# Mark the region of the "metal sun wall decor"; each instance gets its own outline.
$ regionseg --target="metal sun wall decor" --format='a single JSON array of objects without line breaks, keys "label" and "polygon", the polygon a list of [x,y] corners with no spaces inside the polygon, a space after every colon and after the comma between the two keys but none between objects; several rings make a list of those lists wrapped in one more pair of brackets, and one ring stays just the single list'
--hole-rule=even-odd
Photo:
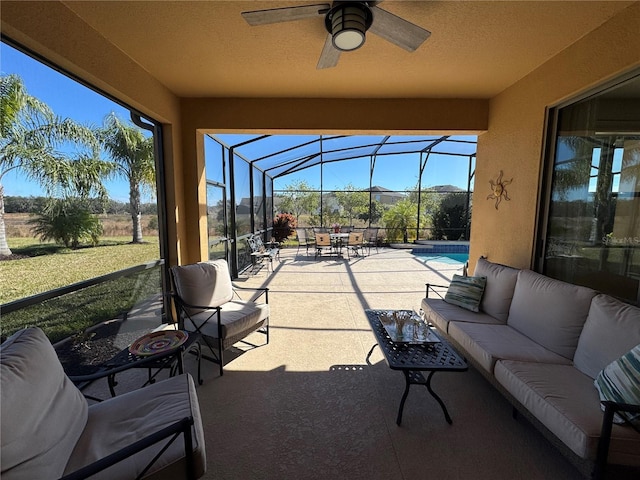
[{"label": "metal sun wall decor", "polygon": [[510,199],[506,190],[506,186],[512,183],[513,179],[507,180],[503,180],[503,172],[501,169],[496,180],[490,180],[489,182],[492,190],[491,194],[487,196],[487,199],[495,199],[495,209],[497,210],[499,205],[503,199],[509,201]]}]

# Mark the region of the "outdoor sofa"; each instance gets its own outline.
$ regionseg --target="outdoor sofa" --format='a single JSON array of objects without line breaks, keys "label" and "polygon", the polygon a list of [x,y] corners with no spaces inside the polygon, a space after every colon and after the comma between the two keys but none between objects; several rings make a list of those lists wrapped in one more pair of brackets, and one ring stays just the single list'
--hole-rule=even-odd
[{"label": "outdoor sofa", "polygon": [[66,375],[49,340],[39,328],[33,327],[16,332],[0,346],[1,400],[0,477],[4,480],[35,480],[92,478],[113,480],[141,478],[148,479],[197,479],[206,472],[206,457],[202,424],[194,383],[190,375],[182,374],[89,406],[87,400]]},{"label": "outdoor sofa", "polygon": [[[559,281],[529,270],[521,270],[490,262],[480,257],[472,277],[455,277],[446,292],[427,283],[427,295],[421,303],[425,318],[439,329],[515,406],[514,414],[520,411],[538,427],[586,474],[601,478],[607,463],[640,467],[640,435],[637,423],[610,423],[618,404],[611,401],[602,401],[594,379],[602,389],[606,380],[625,381],[625,392],[640,392],[640,309],[588,288]],[[628,420],[640,412],[640,398],[620,406],[630,411],[624,414]]]}]

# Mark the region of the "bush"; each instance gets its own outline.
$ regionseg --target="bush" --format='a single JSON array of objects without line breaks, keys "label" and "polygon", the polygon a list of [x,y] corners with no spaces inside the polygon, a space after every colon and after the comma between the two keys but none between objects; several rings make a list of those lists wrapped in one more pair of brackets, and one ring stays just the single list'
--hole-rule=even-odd
[{"label": "bush", "polygon": [[273,224],[273,237],[277,242],[281,242],[285,240],[294,233],[296,228],[297,224],[295,217],[291,214],[287,213],[282,213],[277,215],[274,219]]},{"label": "bush", "polygon": [[53,241],[66,247],[75,249],[79,247],[82,242],[87,242],[94,246],[98,244],[99,238],[103,231],[101,221],[92,214],[84,203],[73,199],[57,199],[47,206],[42,214],[28,222],[33,225],[32,230],[34,236],[39,237],[41,241]]}]

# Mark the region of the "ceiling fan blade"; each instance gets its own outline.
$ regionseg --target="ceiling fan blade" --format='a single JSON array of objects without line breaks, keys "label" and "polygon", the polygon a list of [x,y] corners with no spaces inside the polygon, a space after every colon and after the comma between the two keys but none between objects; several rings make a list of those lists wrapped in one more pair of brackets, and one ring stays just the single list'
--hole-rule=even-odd
[{"label": "ceiling fan blade", "polygon": [[331,34],[328,34],[326,38],[324,46],[316,68],[319,69],[331,68],[337,66],[340,55],[340,51],[333,46]]},{"label": "ceiling fan blade", "polygon": [[419,26],[407,21],[376,6],[371,7],[374,16],[372,24],[369,31],[398,46],[410,52],[415,51],[432,33]]},{"label": "ceiling fan blade", "polygon": [[310,5],[272,9],[243,12],[241,14],[246,21],[252,26],[292,21],[314,17],[325,14],[330,8],[330,4],[322,4]]}]

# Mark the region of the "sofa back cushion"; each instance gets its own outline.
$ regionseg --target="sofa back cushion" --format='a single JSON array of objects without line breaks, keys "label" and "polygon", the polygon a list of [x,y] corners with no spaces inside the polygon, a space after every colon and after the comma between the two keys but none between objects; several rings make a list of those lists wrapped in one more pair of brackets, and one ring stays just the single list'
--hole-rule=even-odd
[{"label": "sofa back cushion", "polygon": [[591,301],[597,292],[588,288],[571,284],[550,278],[529,270],[521,270],[518,275],[513,298],[509,311],[508,324],[509,325],[546,348],[568,359],[573,359],[580,335],[590,308]]},{"label": "sofa back cushion", "polygon": [[574,359],[574,366],[585,374],[595,379],[601,370],[640,343],[640,308],[629,305],[607,295],[601,294],[593,298],[584,327],[580,336]]},{"label": "sofa back cushion", "polygon": [[519,270],[514,268],[490,262],[482,257],[478,260],[473,276],[486,277],[486,283],[480,306],[480,311],[482,311],[506,324],[509,312],[513,296]]},{"label": "sofa back cushion", "polygon": [[88,405],[82,394],[67,377],[49,340],[40,329],[34,327],[17,332],[0,346],[1,444],[1,479],[6,480],[31,480],[41,478],[59,478],[63,473],[67,462],[85,426],[88,416]]}]

